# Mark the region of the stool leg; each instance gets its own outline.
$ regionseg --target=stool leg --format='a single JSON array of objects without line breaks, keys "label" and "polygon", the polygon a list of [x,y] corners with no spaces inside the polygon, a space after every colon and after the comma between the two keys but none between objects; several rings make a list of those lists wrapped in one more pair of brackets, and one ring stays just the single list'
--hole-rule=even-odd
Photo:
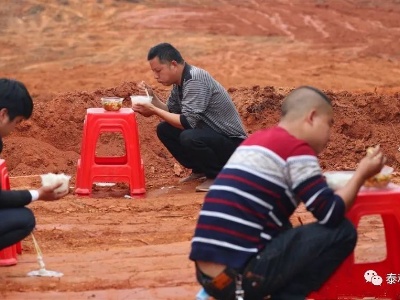
[{"label": "stool leg", "polygon": [[140,157],[140,149],[138,144],[135,148],[134,146],[131,152],[131,153],[133,157],[130,162],[131,166],[131,170],[130,183],[129,182],[131,192],[131,196],[140,194],[144,194],[146,192],[145,185],[144,169],[142,160]]},{"label": "stool leg", "polygon": [[15,246],[13,244],[12,246],[5,248],[4,249],[0,251],[0,266],[8,266],[15,265],[17,264],[17,260],[14,255]]},{"label": "stool leg", "polygon": [[130,190],[131,196],[144,194],[145,192],[145,183],[144,170],[143,165],[142,165],[139,170],[140,171],[132,172],[130,179]]},{"label": "stool leg", "polygon": [[92,118],[86,114],[83,127],[83,133],[81,145],[81,156],[78,160],[77,166],[77,170],[75,186],[76,187],[75,194],[85,196],[90,195],[92,190],[90,174],[90,169],[88,166],[92,163],[94,155],[92,152],[94,152],[97,139],[95,140],[90,134],[89,130],[94,130],[89,128]]},{"label": "stool leg", "polygon": [[[141,158],[140,152],[139,137],[137,127],[135,125],[131,132],[133,139],[130,144],[131,146],[129,150],[126,151],[130,151],[129,160],[130,158],[130,164],[132,169],[130,181],[130,187],[131,195],[145,194],[145,182],[143,162]],[[134,124],[136,124],[136,119],[134,119]]]},{"label": "stool leg", "polygon": [[81,165],[81,159],[78,159],[77,168],[76,185],[75,183],[76,187],[75,193],[83,196],[90,195],[92,190],[92,185],[90,179],[90,177],[86,169],[86,173],[84,168]]},{"label": "stool leg", "polygon": [[17,254],[22,254],[22,246],[21,241],[17,243],[16,244],[16,250]]}]

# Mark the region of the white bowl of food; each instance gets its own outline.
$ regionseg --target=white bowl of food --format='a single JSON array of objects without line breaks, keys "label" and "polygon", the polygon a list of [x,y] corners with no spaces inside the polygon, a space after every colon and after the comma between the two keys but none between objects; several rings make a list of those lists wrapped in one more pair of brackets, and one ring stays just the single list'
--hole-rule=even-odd
[{"label": "white bowl of food", "polygon": [[[384,166],[380,172],[374,176],[368,179],[364,182],[363,187],[372,188],[386,188],[391,181],[392,177],[392,174],[394,170],[393,168],[388,166]],[[328,186],[335,190],[340,188],[346,185],[353,175],[355,171],[329,171],[324,173]]]},{"label": "white bowl of food", "polygon": [[132,105],[136,104],[140,104],[151,103],[153,98],[152,96],[140,95],[134,95],[130,96],[132,104]]},{"label": "white bowl of food", "polygon": [[53,185],[61,183],[61,186],[56,189],[55,190],[56,193],[63,193],[69,190],[69,183],[71,176],[65,175],[64,173],[58,174],[50,173],[45,174],[41,175],[42,186],[53,186]]},{"label": "white bowl of food", "polygon": [[334,190],[344,187],[354,174],[354,171],[328,171],[323,174],[327,182],[328,186],[332,188]]}]

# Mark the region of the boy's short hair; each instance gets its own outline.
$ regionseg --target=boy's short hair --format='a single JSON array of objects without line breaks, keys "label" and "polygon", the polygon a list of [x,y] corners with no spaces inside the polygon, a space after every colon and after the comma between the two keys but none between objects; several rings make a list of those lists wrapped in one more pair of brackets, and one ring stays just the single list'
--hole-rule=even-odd
[{"label": "boy's short hair", "polygon": [[306,85],[302,86],[301,86],[297,89],[303,88],[311,90],[315,92],[330,105],[332,106],[332,104],[331,100],[325,93],[318,89],[312,86]]},{"label": "boy's short hair", "polygon": [[33,108],[33,101],[27,89],[23,83],[19,81],[11,79],[5,78],[0,78],[0,109],[7,108],[8,114],[10,121],[14,120],[18,116],[22,116],[26,119],[30,118],[32,114]]}]

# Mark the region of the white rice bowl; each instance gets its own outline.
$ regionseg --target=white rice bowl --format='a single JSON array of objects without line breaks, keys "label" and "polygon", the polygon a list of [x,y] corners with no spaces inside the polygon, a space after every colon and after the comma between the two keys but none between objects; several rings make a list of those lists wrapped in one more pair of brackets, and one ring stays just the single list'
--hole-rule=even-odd
[{"label": "white rice bowl", "polygon": [[149,96],[135,95],[137,96],[134,95],[130,96],[132,104],[138,104],[151,103],[153,97]]},{"label": "white rice bowl", "polygon": [[56,189],[55,190],[56,193],[63,193],[69,189],[69,183],[71,176],[65,175],[64,173],[58,174],[50,173],[45,174],[41,175],[42,186],[52,186],[58,183],[62,183],[61,186]]},{"label": "white rice bowl", "polygon": [[334,190],[341,188],[347,184],[347,183],[352,177],[354,175],[354,171],[328,171],[330,172],[325,172],[323,175],[325,176],[328,186],[332,188]]}]

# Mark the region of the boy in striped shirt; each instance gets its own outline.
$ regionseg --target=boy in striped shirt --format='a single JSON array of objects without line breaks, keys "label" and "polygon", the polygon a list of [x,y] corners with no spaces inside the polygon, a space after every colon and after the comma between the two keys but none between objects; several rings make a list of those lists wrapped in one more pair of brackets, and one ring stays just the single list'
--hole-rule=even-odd
[{"label": "boy in striped shirt", "polygon": [[[334,191],[328,187],[321,170],[317,156],[325,147],[328,142],[333,121],[332,105],[330,99],[319,90],[309,86],[303,86],[292,91],[283,101],[281,120],[277,126],[254,133],[238,147],[217,177],[206,196],[192,241],[190,259],[195,261],[197,278],[208,294],[219,300],[235,298],[235,280],[239,273],[243,278],[243,286],[246,299],[257,300],[269,295],[274,300],[280,299],[289,300],[305,299],[311,291],[318,290],[340,264],[354,249],[357,237],[355,228],[345,217],[345,213],[352,205],[360,188],[366,179],[378,173],[384,165],[386,159],[378,147],[361,160],[351,180],[341,189]],[[292,229],[289,218],[301,201],[319,221]]]}]

